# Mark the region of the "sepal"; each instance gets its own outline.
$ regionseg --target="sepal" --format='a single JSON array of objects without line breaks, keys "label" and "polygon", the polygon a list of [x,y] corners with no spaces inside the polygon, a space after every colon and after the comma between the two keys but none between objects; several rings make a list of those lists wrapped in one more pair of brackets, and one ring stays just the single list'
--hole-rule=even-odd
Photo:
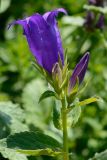
[{"label": "sepal", "polygon": [[[78,107],[82,106],[81,107],[94,102],[102,101],[102,99],[100,97],[96,96],[89,98],[82,101],[79,101],[79,100],[77,97],[75,101],[74,99],[74,102],[69,106],[68,106],[67,110],[68,114],[75,106],[76,105]],[[76,100],[78,99],[78,101]],[[75,102],[76,102],[76,103],[75,104]]]},{"label": "sepal", "polygon": [[55,63],[54,67],[53,65],[52,74],[52,79],[53,81],[54,87],[57,93],[60,93],[60,86],[62,82],[62,71],[60,67],[59,63]]},{"label": "sepal", "polygon": [[41,74],[41,76],[42,74],[51,85],[52,87],[53,85],[51,75],[42,67],[38,64],[36,60],[31,62],[33,63],[32,64],[36,70],[37,69]]},{"label": "sepal", "polygon": [[79,88],[79,81],[78,76],[76,82],[76,83],[74,87],[74,89],[73,87],[71,91],[69,88],[69,85],[68,87],[68,91],[67,100],[68,104],[71,104],[74,100],[78,92]]},{"label": "sepal", "polygon": [[68,64],[66,58],[65,61],[64,66],[61,66],[60,62],[55,64],[52,70],[52,78],[53,86],[57,94],[58,93],[60,96],[61,94],[61,92],[64,91],[66,95],[67,91],[67,88],[70,76],[70,71],[68,69]]}]

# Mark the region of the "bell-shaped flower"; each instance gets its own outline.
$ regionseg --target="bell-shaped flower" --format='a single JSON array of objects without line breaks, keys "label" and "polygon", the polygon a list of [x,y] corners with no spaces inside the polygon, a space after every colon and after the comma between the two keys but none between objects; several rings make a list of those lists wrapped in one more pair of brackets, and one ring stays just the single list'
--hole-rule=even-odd
[{"label": "bell-shaped flower", "polygon": [[52,11],[48,12],[43,15],[41,15],[38,13],[35,14],[22,20],[19,20],[15,21],[9,25],[9,27],[12,25],[17,24],[21,25],[23,27],[24,35],[25,35],[30,49],[32,53],[36,59],[37,63],[42,67],[50,74],[52,74],[52,69],[56,62],[57,63],[59,60],[59,56],[60,58],[63,66],[64,64],[64,57],[62,45],[60,34],[57,23],[56,18],[57,15],[61,12],[65,14],[67,14],[67,13],[63,8],[59,8]]},{"label": "bell-shaped flower", "polygon": [[68,90],[69,94],[75,86],[77,82],[78,79],[79,86],[81,84],[83,80],[88,66],[89,58],[89,53],[86,53],[81,59],[80,61],[76,66],[70,78],[69,88],[69,92]]},{"label": "bell-shaped flower", "polygon": [[[100,13],[100,14],[93,11],[88,11],[87,14],[87,16],[86,16],[84,25],[88,31],[94,31],[96,29],[103,29],[104,27],[104,22],[105,24],[104,19],[105,19],[104,14]],[[96,7],[104,7],[104,0],[88,0],[89,5],[92,5]]]}]

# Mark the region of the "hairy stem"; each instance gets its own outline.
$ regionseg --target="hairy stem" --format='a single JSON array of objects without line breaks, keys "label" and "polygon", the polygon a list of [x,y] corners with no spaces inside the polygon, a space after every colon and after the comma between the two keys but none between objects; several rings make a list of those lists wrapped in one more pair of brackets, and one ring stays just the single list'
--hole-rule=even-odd
[{"label": "hairy stem", "polygon": [[63,153],[64,151],[63,156],[63,160],[69,160],[68,149],[68,143],[67,130],[67,118],[66,105],[65,99],[62,99],[61,104],[62,102],[62,120],[63,134]]}]

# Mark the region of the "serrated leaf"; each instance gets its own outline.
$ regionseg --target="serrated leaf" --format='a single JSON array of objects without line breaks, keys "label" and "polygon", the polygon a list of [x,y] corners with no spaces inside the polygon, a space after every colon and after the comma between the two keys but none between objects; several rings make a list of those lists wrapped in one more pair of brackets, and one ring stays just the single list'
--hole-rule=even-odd
[{"label": "serrated leaf", "polygon": [[5,137],[11,133],[13,133],[23,131],[28,130],[28,127],[23,123],[25,116],[23,111],[20,107],[19,105],[11,103],[12,102],[0,102],[0,128],[1,126],[0,138],[4,138]]},{"label": "serrated leaf", "polygon": [[100,153],[96,153],[94,157],[89,159],[90,160],[107,160],[107,148],[106,150]]},{"label": "serrated leaf", "polygon": [[92,97],[87,99],[86,99],[78,103],[79,106],[83,106],[89,104],[100,100],[100,98],[98,97]]},{"label": "serrated leaf", "polygon": [[53,121],[54,125],[57,129],[61,129],[61,118],[60,113],[56,105],[56,103],[53,108]]},{"label": "serrated leaf", "polygon": [[19,153],[14,150],[5,148],[5,149],[1,151],[1,153],[4,158],[8,158],[10,160],[28,160],[28,158],[26,157],[27,156],[21,153]]},{"label": "serrated leaf", "polygon": [[44,92],[41,96],[39,100],[39,103],[43,100],[45,99],[53,96],[56,97],[56,96],[55,92],[48,90]]},{"label": "serrated leaf", "polygon": [[60,150],[61,152],[60,148],[61,150],[61,144],[53,138],[40,132],[20,132],[22,133],[17,133],[8,137],[6,143],[7,143],[7,147],[13,149],[14,149],[19,152],[24,154],[36,156],[43,155],[55,156],[61,153]]},{"label": "serrated leaf", "polygon": [[14,150],[10,149],[7,148],[6,143],[6,138],[1,140],[0,141],[0,152],[3,157],[10,160],[20,160],[18,159],[23,160],[28,160],[28,157],[27,159],[26,155],[19,153]]}]

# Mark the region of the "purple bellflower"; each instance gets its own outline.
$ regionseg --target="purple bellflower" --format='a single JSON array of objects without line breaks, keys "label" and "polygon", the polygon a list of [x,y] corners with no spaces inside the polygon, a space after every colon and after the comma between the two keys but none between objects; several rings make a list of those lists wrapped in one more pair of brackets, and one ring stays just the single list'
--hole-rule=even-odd
[{"label": "purple bellflower", "polygon": [[52,75],[51,80],[53,80],[53,82],[52,82],[48,79],[51,84],[58,93],[61,91],[61,87],[67,82],[69,83],[69,90],[71,91],[74,87],[77,81],[77,79],[79,80],[79,84],[81,84],[83,80],[87,69],[89,59],[89,55],[87,52],[76,66],[70,79],[69,78],[69,82],[66,80],[68,79],[67,75],[68,71],[67,64],[64,63],[64,56],[62,44],[60,34],[57,23],[56,18],[57,15],[61,12],[65,14],[67,14],[67,12],[62,8],[60,8],[46,13],[43,16],[37,13],[33,15],[22,20],[18,20],[11,23],[9,26],[10,27],[13,25],[18,24],[22,26],[23,28],[23,32],[26,38],[30,49],[35,58],[38,65],[40,66],[47,72],[51,75]]},{"label": "purple bellflower", "polygon": [[75,86],[77,82],[78,79],[79,83],[79,86],[81,84],[83,80],[88,66],[89,58],[89,53],[87,52],[81,59],[77,65],[76,66],[73,72],[71,77],[70,77],[69,92],[70,93]]},{"label": "purple bellflower", "polygon": [[[103,29],[104,27],[104,15],[102,14],[99,15],[99,13],[97,16],[92,12],[89,11],[87,14],[85,21],[85,23],[84,24],[87,29],[87,30],[92,31],[94,31],[95,28],[99,29]],[[97,18],[97,23],[96,21]]]},{"label": "purple bellflower", "polygon": [[89,0],[89,4],[97,6],[103,7],[104,1],[105,0]]},{"label": "purple bellflower", "polygon": [[57,63],[59,60],[59,56],[60,58],[63,66],[64,64],[64,57],[62,45],[60,34],[57,23],[56,18],[57,15],[61,12],[65,14],[67,14],[66,10],[62,9],[64,8],[60,8],[52,11],[48,12],[43,15],[41,15],[38,13],[35,14],[22,20],[19,20],[15,21],[9,25],[9,27],[12,25],[17,24],[21,25],[23,28],[23,32],[26,37],[29,47],[32,53],[36,59],[37,63],[42,67],[50,74],[52,73],[52,69],[56,62]]},{"label": "purple bellflower", "polygon": [[[103,29],[104,25],[104,15],[102,13],[98,14],[100,13],[96,14],[92,11],[88,11],[87,14],[86,18],[85,19],[85,23],[84,24],[87,29],[87,30],[91,31],[95,31],[93,30],[97,28],[98,29]],[[88,0],[89,4],[89,5],[93,5],[97,7],[104,7],[104,0]]]},{"label": "purple bellflower", "polygon": [[89,0],[89,2],[88,0],[89,4],[94,5],[96,4],[96,0]]}]

